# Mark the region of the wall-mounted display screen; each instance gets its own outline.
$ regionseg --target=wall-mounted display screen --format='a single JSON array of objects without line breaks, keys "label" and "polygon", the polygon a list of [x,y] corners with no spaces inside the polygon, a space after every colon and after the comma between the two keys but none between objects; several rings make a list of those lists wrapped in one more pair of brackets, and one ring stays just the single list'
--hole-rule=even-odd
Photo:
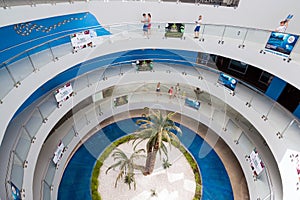
[{"label": "wall-mounted display screen", "polygon": [[237,83],[237,80],[228,75],[224,74],[225,73],[220,73],[219,77],[218,82],[223,85],[227,88],[233,91],[234,91]]},{"label": "wall-mounted display screen", "polygon": [[114,106],[117,107],[115,106],[120,106],[128,103],[128,95],[123,95],[125,96],[118,97],[114,99]]},{"label": "wall-mounted display screen", "polygon": [[272,32],[269,38],[265,47],[266,51],[274,53],[278,55],[284,56],[287,57],[292,51],[297,41],[299,36],[298,35],[288,34],[289,33]]},{"label": "wall-mounted display screen", "polygon": [[114,91],[114,86],[110,86],[112,87],[107,88],[102,91],[103,95],[103,98],[111,97]]},{"label": "wall-mounted display screen", "polygon": [[138,60],[137,62],[136,60],[137,71],[151,71],[153,68],[153,61],[151,60]]},{"label": "wall-mounted display screen", "polygon": [[228,69],[229,69],[238,73],[242,74],[246,74],[247,68],[248,68],[248,64],[246,63],[244,63],[240,61],[234,60],[232,59],[230,62]]},{"label": "wall-mounted display screen", "polygon": [[165,37],[166,37],[182,38],[183,36],[184,31],[185,29],[185,25],[182,23],[167,23],[165,27]]}]

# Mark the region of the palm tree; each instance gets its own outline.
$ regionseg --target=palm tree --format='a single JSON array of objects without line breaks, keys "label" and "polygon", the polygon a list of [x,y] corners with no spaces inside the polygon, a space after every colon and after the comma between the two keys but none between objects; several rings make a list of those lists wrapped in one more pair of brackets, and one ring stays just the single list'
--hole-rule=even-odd
[{"label": "palm tree", "polygon": [[126,157],[128,156],[121,150],[117,148],[116,149],[112,155],[114,159],[114,161],[118,161],[112,165],[106,170],[106,175],[110,169],[114,169],[119,166],[119,173],[116,179],[115,183],[115,187],[117,187],[117,182],[122,179],[125,174],[124,181],[127,185],[128,184],[130,190],[131,188],[131,183],[134,183],[134,189],[136,189],[136,182],[134,176],[134,169],[143,170],[143,166],[140,166],[136,164],[135,163],[136,160],[142,158],[140,157],[145,157],[145,155],[139,155],[146,150],[142,149],[136,150],[132,153],[130,157]]},{"label": "palm tree", "polygon": [[146,145],[147,155],[146,163],[144,169],[143,174],[148,175],[152,173],[155,165],[157,152],[161,155],[162,151],[168,159],[168,152],[166,147],[163,141],[169,142],[170,148],[173,141],[177,144],[180,144],[179,139],[172,131],[175,131],[181,135],[182,133],[181,129],[177,126],[171,118],[175,113],[172,112],[165,116],[163,116],[159,110],[155,112],[155,111],[150,110],[150,115],[145,119],[141,119],[136,122],[140,127],[134,135],[134,141],[139,140],[135,147],[143,141],[148,140]]}]

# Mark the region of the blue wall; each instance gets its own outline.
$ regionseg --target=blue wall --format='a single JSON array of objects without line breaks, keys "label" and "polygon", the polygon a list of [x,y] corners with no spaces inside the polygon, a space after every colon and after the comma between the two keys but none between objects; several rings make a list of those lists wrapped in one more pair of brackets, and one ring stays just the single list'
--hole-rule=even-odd
[{"label": "blue wall", "polygon": [[274,77],[271,82],[269,86],[268,87],[267,91],[264,93],[271,98],[276,101],[279,97],[287,83],[281,79],[277,77]]},{"label": "blue wall", "polygon": [[[293,113],[296,117],[298,117],[299,120],[300,118],[300,104],[299,104]],[[299,101],[299,103],[300,103],[300,102]]]},{"label": "blue wall", "polygon": [[[66,43],[70,41],[70,34],[88,29],[92,29],[96,30],[98,36],[111,34],[108,31],[101,27],[101,26],[95,17],[91,13],[87,12],[85,13],[79,13],[60,16],[37,20],[29,22],[25,22],[20,24],[11,25],[0,28],[0,38],[5,39],[5,42],[0,42],[0,63],[4,62],[13,57],[29,49],[47,42],[49,42],[51,47]],[[31,54],[32,54],[50,47],[48,44],[40,47],[29,52]],[[8,63],[8,64],[20,59],[27,55],[23,55],[15,59]],[[49,41],[62,37],[63,36],[67,36],[63,38],[56,41],[50,42]]]},{"label": "blue wall", "polygon": [[135,60],[141,60],[152,59],[154,62],[169,63],[181,64],[189,66],[193,66],[193,64],[191,64],[196,62],[197,54],[197,52],[178,50],[172,50],[152,49],[145,49],[143,50],[132,50],[125,53],[121,56],[115,59],[113,63],[124,63],[128,62],[129,63]]}]

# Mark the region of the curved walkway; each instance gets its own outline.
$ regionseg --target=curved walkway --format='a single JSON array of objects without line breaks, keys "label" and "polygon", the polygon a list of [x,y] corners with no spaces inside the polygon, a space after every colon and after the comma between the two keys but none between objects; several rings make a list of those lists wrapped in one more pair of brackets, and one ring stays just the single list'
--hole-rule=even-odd
[{"label": "curved walkway", "polygon": [[[130,119],[119,121],[104,128],[95,134],[90,138],[79,148],[70,161],[63,176],[59,189],[58,198],[59,200],[72,199],[91,199],[90,192],[90,179],[94,163],[104,149],[113,141],[137,129],[137,125]],[[201,137],[191,130],[182,125],[181,126],[184,135],[180,139],[184,146],[191,152],[198,164],[201,172],[203,187],[203,200],[214,199],[218,199],[222,200],[227,199],[233,199],[233,194],[230,181],[228,175],[222,162],[214,150]]]}]

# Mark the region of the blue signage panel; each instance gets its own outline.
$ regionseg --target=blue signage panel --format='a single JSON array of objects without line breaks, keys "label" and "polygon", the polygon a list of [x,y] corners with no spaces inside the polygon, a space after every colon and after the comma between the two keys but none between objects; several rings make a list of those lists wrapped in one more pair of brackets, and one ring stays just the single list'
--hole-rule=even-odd
[{"label": "blue signage panel", "polygon": [[294,47],[299,37],[300,36],[286,33],[276,32],[272,32],[269,38],[265,47],[266,51],[270,52],[286,57],[290,54]]},{"label": "blue signage panel", "polygon": [[195,109],[198,110],[199,110],[200,106],[200,102],[199,101],[187,98],[185,100],[185,105]]},{"label": "blue signage panel", "polygon": [[219,77],[218,82],[223,85],[227,88],[233,91],[234,91],[237,83],[237,80],[228,75],[224,74],[225,73],[220,73]]}]

